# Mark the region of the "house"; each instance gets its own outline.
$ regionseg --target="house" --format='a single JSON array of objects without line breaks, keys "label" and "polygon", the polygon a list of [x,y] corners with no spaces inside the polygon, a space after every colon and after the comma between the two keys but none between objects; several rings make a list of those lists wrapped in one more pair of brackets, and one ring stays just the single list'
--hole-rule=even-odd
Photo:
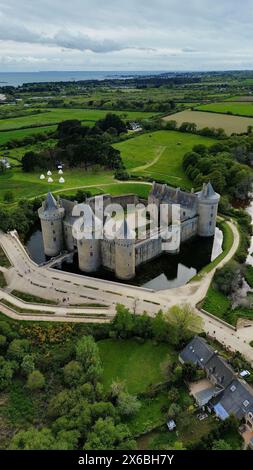
[{"label": "house", "polygon": [[195,387],[192,393],[199,407],[203,407],[207,405],[209,410],[214,412],[219,419],[224,420],[231,415],[235,416],[240,420],[244,419],[247,427],[250,431],[253,431],[253,389],[245,381],[238,377],[233,369],[224,359],[220,357],[214,349],[210,347],[205,339],[195,336],[179,355],[179,360],[182,364],[189,362],[203,369],[206,373],[206,379],[202,381],[203,387]]},{"label": "house", "polygon": [[234,379],[226,389],[222,395],[212,402],[212,406],[215,413],[221,420],[225,420],[228,416],[233,415],[237,417],[240,421],[244,417],[247,427],[253,432],[253,390],[248,384],[243,381],[239,379]]},{"label": "house", "polygon": [[179,361],[183,364],[186,362],[190,362],[202,368],[203,368],[210,358],[213,356],[214,352],[212,348],[210,347],[205,339],[197,336],[192,339],[192,340],[184,349],[179,356]]}]

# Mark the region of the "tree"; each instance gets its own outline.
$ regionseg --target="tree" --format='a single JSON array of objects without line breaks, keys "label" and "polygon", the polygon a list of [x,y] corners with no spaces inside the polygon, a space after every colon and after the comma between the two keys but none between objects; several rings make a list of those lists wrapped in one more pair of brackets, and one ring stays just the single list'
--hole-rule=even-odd
[{"label": "tree", "polygon": [[119,413],[123,416],[130,416],[135,414],[139,411],[141,404],[137,397],[126,392],[121,392],[118,397],[118,401],[117,402]]},{"label": "tree", "polygon": [[101,362],[99,354],[99,349],[92,336],[83,336],[78,342],[76,346],[76,355],[77,361],[79,361],[83,368],[85,379],[93,383],[96,383],[100,377],[102,372]]},{"label": "tree", "polygon": [[34,371],[35,369],[34,357],[32,354],[28,354],[24,356],[21,364],[21,368],[22,372],[26,375],[28,375]]},{"label": "tree", "polygon": [[172,419],[176,418],[179,414],[181,410],[180,406],[176,403],[172,403],[169,408],[168,413],[168,418],[170,419]]},{"label": "tree", "polygon": [[53,450],[55,441],[54,437],[50,429],[46,428],[39,430],[35,428],[31,428],[27,431],[21,431],[14,435],[10,447],[11,450]]},{"label": "tree", "polygon": [[169,390],[168,395],[168,401],[171,402],[177,402],[180,396],[178,389],[174,387],[173,387]]},{"label": "tree", "polygon": [[5,347],[7,340],[6,336],[0,334],[0,349],[3,349]]},{"label": "tree", "polygon": [[113,450],[118,449],[131,450],[136,448],[136,443],[131,437],[130,433],[126,425],[121,424],[115,425],[115,424],[112,418],[101,419],[100,417],[96,422],[91,432],[88,433],[87,440],[84,446],[84,450]]},{"label": "tree", "polygon": [[113,329],[116,333],[117,337],[124,338],[130,337],[132,334],[134,326],[134,321],[133,316],[130,312],[129,309],[124,306],[120,304],[119,303],[116,307],[116,312],[117,312],[114,318],[112,323]]},{"label": "tree", "polygon": [[14,339],[9,345],[7,352],[7,356],[12,359],[19,361],[23,360],[24,356],[29,352],[30,347],[30,343],[28,340],[24,339]]},{"label": "tree", "polygon": [[202,330],[203,321],[194,311],[189,305],[185,304],[186,305],[180,306],[176,305],[170,308],[170,309],[165,315],[166,320],[171,328],[171,335],[173,338],[172,342],[176,345],[180,345],[182,342],[187,341],[191,338],[193,334],[200,333]]},{"label": "tree", "polygon": [[232,449],[231,445],[224,440],[223,439],[219,439],[214,441],[212,446],[212,450],[232,450]]},{"label": "tree", "polygon": [[15,362],[11,361],[7,361],[3,358],[5,357],[0,356],[0,390],[3,390],[11,384],[12,379],[16,366]]},{"label": "tree", "polygon": [[75,387],[83,381],[83,369],[81,364],[77,361],[72,360],[74,361],[72,361],[65,365],[63,372],[64,372],[64,380],[66,384],[72,387]]},{"label": "tree", "polygon": [[32,391],[38,390],[44,387],[45,385],[45,379],[42,373],[39,370],[35,370],[29,374],[27,382],[27,387]]},{"label": "tree", "polygon": [[152,323],[152,332],[155,339],[159,341],[168,341],[170,334],[168,322],[166,322],[165,316],[163,312],[160,310],[155,316]]}]

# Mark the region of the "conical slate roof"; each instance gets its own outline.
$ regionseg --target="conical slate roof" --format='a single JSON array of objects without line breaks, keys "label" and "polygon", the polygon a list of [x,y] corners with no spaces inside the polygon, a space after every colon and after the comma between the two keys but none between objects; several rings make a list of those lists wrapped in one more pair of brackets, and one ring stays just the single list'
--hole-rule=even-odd
[{"label": "conical slate roof", "polygon": [[219,194],[215,192],[210,181],[206,184],[206,183],[203,184],[203,188],[202,189],[198,194],[199,198],[204,199],[213,199],[217,200],[220,198]]},{"label": "conical slate roof", "polygon": [[54,210],[58,208],[58,206],[56,201],[51,192],[48,192],[45,203],[45,209],[48,210]]}]

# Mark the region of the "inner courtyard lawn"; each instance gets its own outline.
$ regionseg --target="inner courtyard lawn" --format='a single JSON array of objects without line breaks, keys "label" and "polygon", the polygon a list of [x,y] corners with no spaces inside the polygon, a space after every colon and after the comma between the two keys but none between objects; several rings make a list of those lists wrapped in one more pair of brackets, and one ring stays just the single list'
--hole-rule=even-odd
[{"label": "inner courtyard lawn", "polygon": [[111,339],[107,339],[98,342],[103,369],[103,376],[102,380],[106,391],[108,391],[113,381],[124,381],[128,392],[137,394],[143,392],[148,389],[150,385],[159,383],[165,380],[162,371],[162,365],[168,356],[176,358],[175,352],[170,350],[169,346],[164,344],[154,345],[153,341],[146,341],[142,345],[133,340],[126,340],[118,341]]},{"label": "inner courtyard lawn", "polygon": [[147,133],[114,145],[120,152],[127,170],[131,172],[134,176],[140,176],[152,178],[155,180],[161,180],[174,186],[180,186],[184,188],[190,189],[193,185],[184,173],[182,166],[183,157],[187,152],[191,151],[194,145],[201,144],[209,146],[215,143],[215,139],[208,138],[196,135],[182,133],[175,131],[158,131]]}]

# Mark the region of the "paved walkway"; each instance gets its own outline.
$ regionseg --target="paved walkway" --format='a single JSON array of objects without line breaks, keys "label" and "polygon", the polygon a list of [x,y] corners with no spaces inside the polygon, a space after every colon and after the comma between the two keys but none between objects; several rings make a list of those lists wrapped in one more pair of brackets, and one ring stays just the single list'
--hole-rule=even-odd
[{"label": "paved walkway", "polygon": [[[47,266],[39,266],[31,260],[16,234],[12,232],[11,234],[0,233],[0,244],[12,263],[12,267],[8,269],[3,269],[9,286],[4,290],[0,290],[0,298],[19,308],[28,309],[27,304],[11,296],[10,292],[15,289],[38,297],[58,301],[58,306],[29,303],[29,309],[40,313],[28,315],[15,313],[6,306],[1,306],[2,311],[13,318],[20,318],[30,320],[74,321],[78,322],[93,321],[103,321],[111,319],[115,312],[115,308],[118,303],[122,303],[136,313],[141,313],[145,311],[152,316],[160,309],[166,310],[176,304],[182,304],[189,303],[194,309],[205,296],[217,267],[198,280],[177,288],[158,291],[133,286],[55,270]],[[249,345],[249,341],[253,340],[253,325],[247,328],[241,328],[236,332],[227,326],[197,310],[198,314],[203,318],[205,331],[232,350],[240,350],[253,365],[253,349]],[[233,257],[239,245],[239,233],[234,223],[228,222],[233,232],[234,238],[233,244],[229,252],[223,260],[217,266],[221,267]],[[105,306],[88,308],[84,305],[93,303]],[[55,314],[51,315],[46,313],[54,310]],[[106,315],[106,317],[98,317],[99,314]],[[69,317],[69,313],[73,313],[73,317]],[[40,312],[45,312],[45,316]]]}]

